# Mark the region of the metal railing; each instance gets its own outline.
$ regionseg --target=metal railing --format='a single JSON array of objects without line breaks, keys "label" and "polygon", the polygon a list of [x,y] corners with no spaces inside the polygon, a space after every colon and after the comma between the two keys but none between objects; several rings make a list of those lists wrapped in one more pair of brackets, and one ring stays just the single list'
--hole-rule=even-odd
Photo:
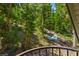
[{"label": "metal railing", "polygon": [[67,47],[63,47],[51,46],[47,46],[43,47],[40,47],[31,49],[23,52],[15,56],[78,56],[79,54],[79,50],[72,48]]}]

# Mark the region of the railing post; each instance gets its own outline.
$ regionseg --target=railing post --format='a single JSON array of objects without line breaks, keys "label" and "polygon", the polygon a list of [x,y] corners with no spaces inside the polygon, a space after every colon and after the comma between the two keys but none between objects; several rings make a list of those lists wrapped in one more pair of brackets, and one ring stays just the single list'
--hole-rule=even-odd
[{"label": "railing post", "polygon": [[69,56],[69,50],[67,48],[67,56]]},{"label": "railing post", "polygon": [[76,56],[78,56],[78,50],[76,53]]},{"label": "railing post", "polygon": [[41,56],[40,52],[40,48],[39,51],[39,56]]},{"label": "railing post", "polygon": [[47,47],[46,50],[46,56],[48,56],[47,51]]},{"label": "railing post", "polygon": [[53,47],[52,49],[52,56],[54,56]]},{"label": "railing post", "polygon": [[61,49],[59,47],[59,56],[61,56]]},{"label": "railing post", "polygon": [[33,52],[31,52],[31,56],[33,56]]}]

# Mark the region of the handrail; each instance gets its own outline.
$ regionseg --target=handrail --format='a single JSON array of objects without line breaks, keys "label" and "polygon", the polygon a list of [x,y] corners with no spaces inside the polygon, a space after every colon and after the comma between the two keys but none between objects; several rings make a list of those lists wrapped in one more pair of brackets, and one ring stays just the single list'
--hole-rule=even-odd
[{"label": "handrail", "polygon": [[60,46],[44,46],[45,47],[32,48],[34,49],[27,50],[15,56],[22,56],[30,52],[32,52],[36,50],[46,49],[50,48],[63,49],[67,50],[68,53],[68,50],[72,51],[76,51],[78,55],[79,50],[73,48]]}]

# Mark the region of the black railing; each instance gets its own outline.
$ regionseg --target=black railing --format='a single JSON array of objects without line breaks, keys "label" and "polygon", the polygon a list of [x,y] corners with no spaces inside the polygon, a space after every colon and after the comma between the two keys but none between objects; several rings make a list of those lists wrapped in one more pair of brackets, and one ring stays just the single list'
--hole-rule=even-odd
[{"label": "black railing", "polygon": [[[50,46],[45,46],[47,47],[40,47],[31,49],[23,52],[15,56],[78,56],[79,54],[79,50],[73,48],[63,47]],[[57,52],[58,52],[58,53],[57,54]]]}]

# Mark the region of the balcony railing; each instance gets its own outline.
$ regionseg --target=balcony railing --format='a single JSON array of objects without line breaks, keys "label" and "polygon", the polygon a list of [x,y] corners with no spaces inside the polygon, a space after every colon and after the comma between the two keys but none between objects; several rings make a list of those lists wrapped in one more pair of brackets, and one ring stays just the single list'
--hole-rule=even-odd
[{"label": "balcony railing", "polygon": [[79,54],[79,50],[72,48],[67,47],[63,47],[51,46],[47,46],[43,47],[40,47],[31,49],[23,52],[15,56],[78,56]]}]

